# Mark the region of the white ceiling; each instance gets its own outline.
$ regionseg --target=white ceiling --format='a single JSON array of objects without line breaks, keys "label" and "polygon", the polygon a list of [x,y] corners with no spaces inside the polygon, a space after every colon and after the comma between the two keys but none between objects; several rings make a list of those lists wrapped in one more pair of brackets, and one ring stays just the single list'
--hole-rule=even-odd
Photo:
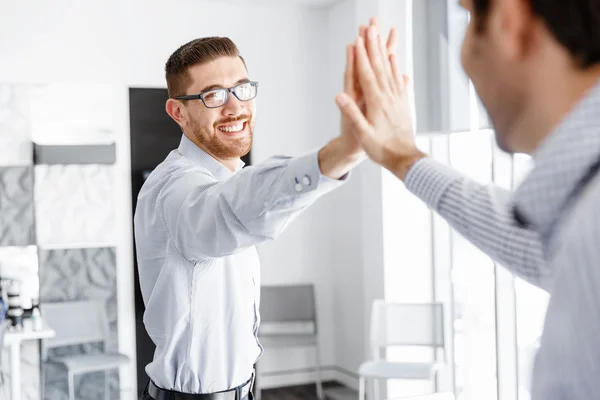
[{"label": "white ceiling", "polygon": [[309,7],[326,8],[334,4],[341,2],[346,0],[201,0],[207,2],[213,2],[234,4],[243,5],[278,6],[294,6]]}]

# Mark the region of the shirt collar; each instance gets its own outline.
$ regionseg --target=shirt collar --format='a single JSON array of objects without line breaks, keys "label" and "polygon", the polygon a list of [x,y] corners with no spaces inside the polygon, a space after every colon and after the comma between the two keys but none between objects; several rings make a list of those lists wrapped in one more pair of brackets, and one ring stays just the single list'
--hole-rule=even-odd
[{"label": "shirt collar", "polygon": [[[182,137],[178,150],[181,155],[193,162],[198,164],[207,169],[220,181],[227,179],[235,174],[232,172],[217,160],[200,148],[184,134]],[[245,164],[240,158],[236,172],[245,166]]]},{"label": "shirt collar", "polygon": [[568,203],[576,194],[593,169],[597,167],[600,157],[600,84],[597,84],[584,98],[543,143],[533,155],[535,167],[516,191],[514,199],[515,213],[523,220],[540,234],[546,244],[552,235],[554,227]]}]

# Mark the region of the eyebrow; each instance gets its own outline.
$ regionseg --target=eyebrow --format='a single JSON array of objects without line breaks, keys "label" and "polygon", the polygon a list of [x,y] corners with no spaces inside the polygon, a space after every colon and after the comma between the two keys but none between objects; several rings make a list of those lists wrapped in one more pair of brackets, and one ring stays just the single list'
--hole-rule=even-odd
[{"label": "eyebrow", "polygon": [[[204,92],[219,88],[223,88],[223,86],[219,84],[215,84],[207,86],[200,91],[200,93],[204,93]],[[243,78],[239,80],[232,86],[236,86],[240,84],[250,82],[250,79],[248,78]]]}]

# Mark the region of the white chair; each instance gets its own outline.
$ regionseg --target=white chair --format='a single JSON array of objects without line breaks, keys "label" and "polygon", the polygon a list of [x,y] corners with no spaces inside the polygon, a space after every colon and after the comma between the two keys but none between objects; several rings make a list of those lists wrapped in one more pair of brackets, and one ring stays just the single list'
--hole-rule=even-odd
[{"label": "white chair", "polygon": [[[437,372],[445,362],[443,318],[443,305],[435,303],[431,304],[411,304],[387,302],[379,299],[373,302],[372,309],[370,332],[370,339],[373,359],[362,364],[359,369],[359,400],[364,400],[366,395],[366,379],[372,379],[373,383],[374,400],[380,400],[379,389],[379,380],[398,379],[423,380],[430,380],[434,385]],[[431,347],[436,353],[441,349],[443,362],[432,361],[423,363],[401,362],[392,362],[381,358],[381,350],[391,346],[422,346]]]},{"label": "white chair", "polygon": [[[62,364],[67,370],[68,376],[68,392],[70,400],[75,400],[74,376],[94,372],[104,371],[105,377],[105,398],[109,400],[109,387],[108,372],[130,362],[129,358],[123,354],[106,352],[109,336],[109,325],[103,302],[90,300],[83,301],[44,303],[42,307],[44,321],[56,331],[56,337],[42,341],[42,357],[46,362]],[[49,349],[66,346],[77,345],[89,343],[102,343],[104,352],[97,354],[80,354],[48,358],[46,353]]]},{"label": "white chair", "polygon": [[[320,354],[317,331],[317,323],[314,290],[313,285],[288,285],[284,286],[261,286],[260,314],[261,320],[259,339],[262,346],[266,348],[287,347],[311,347],[315,348],[316,362],[315,370],[317,395],[318,399],[324,399],[320,371],[321,367]],[[261,379],[259,362],[257,366],[256,399],[260,400],[260,389]]]}]

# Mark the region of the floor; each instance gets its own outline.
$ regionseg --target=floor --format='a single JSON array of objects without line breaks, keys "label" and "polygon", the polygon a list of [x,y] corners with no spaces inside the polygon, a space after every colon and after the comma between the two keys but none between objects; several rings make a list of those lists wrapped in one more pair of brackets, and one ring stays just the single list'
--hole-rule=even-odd
[{"label": "floor", "polygon": [[[295,386],[264,390],[262,394],[262,400],[317,400],[315,385],[302,385],[300,386]],[[358,393],[339,384],[334,382],[324,382],[323,385],[324,392],[327,400],[356,400],[358,397]]]}]

